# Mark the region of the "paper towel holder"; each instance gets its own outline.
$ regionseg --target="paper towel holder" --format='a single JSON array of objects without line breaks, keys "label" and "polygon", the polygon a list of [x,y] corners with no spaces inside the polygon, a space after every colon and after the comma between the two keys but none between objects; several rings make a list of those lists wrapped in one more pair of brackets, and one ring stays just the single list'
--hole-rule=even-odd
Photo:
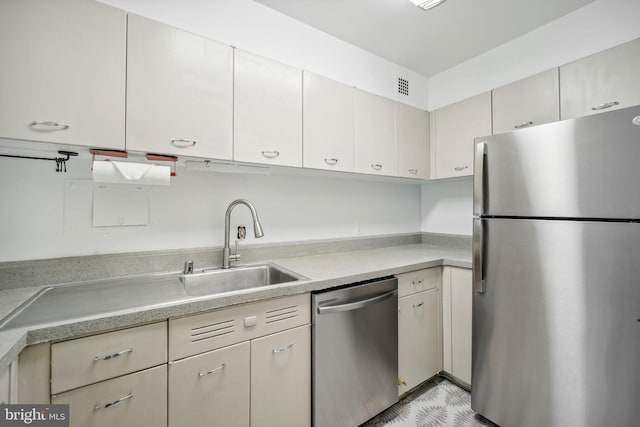
[{"label": "paper towel holder", "polygon": [[[176,156],[164,155],[160,154],[146,153],[146,159],[150,161],[169,161],[174,163],[173,168],[170,173],[170,176],[174,177],[177,176],[176,173],[178,157]],[[96,155],[112,157],[128,158],[128,152],[125,151],[109,150],[91,149],[90,152],[92,155],[94,161]]]},{"label": "paper towel holder", "polygon": [[78,153],[69,151],[60,150],[58,153],[66,157],[58,157],[50,158],[30,156],[14,155],[4,154],[0,154],[0,157],[16,158],[25,159],[37,160],[56,161],[56,172],[67,172],[66,163],[70,158],[72,156],[78,156]]}]

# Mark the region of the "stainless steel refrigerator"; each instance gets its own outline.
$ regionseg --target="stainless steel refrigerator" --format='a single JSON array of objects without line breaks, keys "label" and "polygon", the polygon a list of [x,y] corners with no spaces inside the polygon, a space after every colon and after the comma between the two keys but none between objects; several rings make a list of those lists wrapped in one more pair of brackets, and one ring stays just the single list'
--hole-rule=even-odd
[{"label": "stainless steel refrigerator", "polygon": [[475,147],[473,257],[474,278],[473,322],[472,409],[503,427],[556,426],[571,427],[640,426],[640,106],[595,115],[477,139]]}]

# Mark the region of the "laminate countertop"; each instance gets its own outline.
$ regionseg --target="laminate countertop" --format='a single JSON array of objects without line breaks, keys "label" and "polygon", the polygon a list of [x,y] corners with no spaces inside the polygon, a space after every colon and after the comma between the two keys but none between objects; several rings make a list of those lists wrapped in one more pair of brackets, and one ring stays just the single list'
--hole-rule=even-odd
[{"label": "laminate countertop", "polygon": [[[321,290],[352,283],[443,265],[466,268],[471,268],[471,251],[426,244],[407,245],[315,255],[264,260],[305,277],[300,281],[186,299],[179,299],[139,308],[135,307],[88,316],[68,318],[54,323],[40,324],[0,330],[0,371],[8,366],[26,346],[43,342],[62,340],[158,321],[248,302]],[[0,291],[0,320],[41,291],[45,287],[29,287]],[[148,282],[148,276],[130,277],[132,283],[144,277]],[[87,291],[86,296],[90,298],[91,293]]]}]

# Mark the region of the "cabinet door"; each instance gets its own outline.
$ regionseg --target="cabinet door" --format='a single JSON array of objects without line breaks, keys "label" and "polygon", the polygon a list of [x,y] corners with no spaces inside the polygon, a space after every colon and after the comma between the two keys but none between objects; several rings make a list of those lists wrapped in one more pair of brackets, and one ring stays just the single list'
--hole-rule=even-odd
[{"label": "cabinet door", "polygon": [[27,140],[118,149],[124,149],[126,16],[124,11],[94,1],[78,0],[43,1],[39,0],[22,0],[0,2],[0,50],[3,56],[0,71],[0,137]]},{"label": "cabinet door", "polygon": [[445,267],[443,281],[443,340],[444,370],[467,384],[471,384],[472,330],[472,285],[471,270],[449,267]]},{"label": "cabinet door", "polygon": [[562,66],[560,68],[561,119],[567,119],[640,104],[640,86],[637,79],[640,74],[640,38],[632,41]]},{"label": "cabinet door", "polygon": [[354,152],[354,89],[344,84],[304,71],[303,108],[303,167],[308,168],[325,169],[352,172],[353,168]]},{"label": "cabinet door", "polygon": [[234,83],[234,160],[249,162],[302,167],[302,70],[236,49],[235,54]]},{"label": "cabinet door", "polygon": [[474,138],[484,136],[491,135],[491,93],[487,92],[446,107],[437,110],[431,113],[431,140],[433,148],[434,162],[433,178],[444,178],[469,175],[473,175],[473,156]]},{"label": "cabinet door", "polygon": [[232,159],[233,51],[231,47],[130,13],[128,19],[127,80],[127,110],[126,143],[127,149],[147,152],[224,159]]},{"label": "cabinet door", "polygon": [[169,427],[181,427],[216,426],[225,427],[249,425],[250,387],[250,346],[249,341],[169,363]]},{"label": "cabinet door", "polygon": [[11,364],[0,371],[0,405],[5,404],[12,404],[19,403],[18,396],[18,360],[14,360]]},{"label": "cabinet door", "polygon": [[388,99],[359,90],[355,88],[355,172],[370,174],[389,175],[394,175],[395,171],[395,103]]},{"label": "cabinet door", "polygon": [[154,368],[76,389],[60,394],[52,396],[51,404],[70,404],[70,427],[92,427],[133,426],[163,427],[167,425],[167,365],[162,365]]},{"label": "cabinet door", "polygon": [[429,179],[429,113],[425,111],[400,103],[396,103],[396,175],[404,177],[425,179]]},{"label": "cabinet door", "polygon": [[251,341],[251,424],[254,427],[260,426],[299,427],[309,426],[311,422],[311,373],[310,326],[304,326],[256,339]]},{"label": "cabinet door", "polygon": [[492,96],[493,114],[493,134],[508,132],[513,130],[551,122],[559,121],[559,90],[558,69],[555,68],[493,90]]},{"label": "cabinet door", "polygon": [[438,373],[439,358],[438,353],[438,339],[439,313],[438,306],[439,302],[437,288],[404,297],[399,299],[398,337],[399,375],[399,382],[398,393],[402,395]]}]

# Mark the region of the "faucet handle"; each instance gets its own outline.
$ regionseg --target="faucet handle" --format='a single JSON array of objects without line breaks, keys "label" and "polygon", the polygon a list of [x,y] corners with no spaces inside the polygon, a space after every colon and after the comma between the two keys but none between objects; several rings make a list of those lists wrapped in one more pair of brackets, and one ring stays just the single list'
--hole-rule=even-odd
[{"label": "faucet handle", "polygon": [[187,260],[189,261],[185,261],[183,273],[186,274],[192,274],[193,272],[194,266],[194,262],[191,260]]}]

